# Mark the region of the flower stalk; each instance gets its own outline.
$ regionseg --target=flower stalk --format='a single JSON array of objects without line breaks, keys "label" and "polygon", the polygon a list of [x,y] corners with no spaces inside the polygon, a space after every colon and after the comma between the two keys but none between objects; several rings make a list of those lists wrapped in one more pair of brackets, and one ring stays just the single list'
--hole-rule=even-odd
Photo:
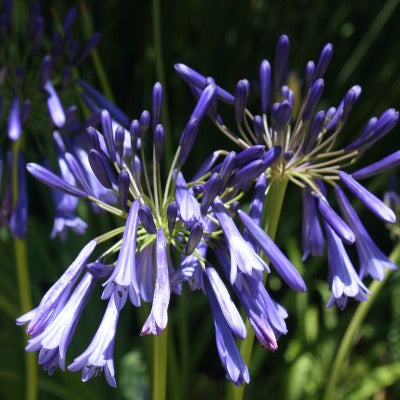
[{"label": "flower stalk", "polygon": [[154,335],[153,340],[153,400],[166,400],[166,390],[167,368],[168,333],[166,328],[160,336]]}]

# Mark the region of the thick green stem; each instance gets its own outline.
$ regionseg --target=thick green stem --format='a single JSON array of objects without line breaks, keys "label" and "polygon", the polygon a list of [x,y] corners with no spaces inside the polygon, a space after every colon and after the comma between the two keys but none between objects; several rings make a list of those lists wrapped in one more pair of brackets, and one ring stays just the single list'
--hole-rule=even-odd
[{"label": "thick green stem", "polygon": [[163,333],[158,336],[154,336],[153,341],[153,400],[166,400],[166,388],[167,366],[167,344],[168,340],[167,329],[165,329]]},{"label": "thick green stem", "polygon": [[[332,365],[332,368],[328,376],[328,382],[323,400],[333,400],[338,398],[336,392],[336,385],[343,371],[343,367],[346,360],[361,326],[368,312],[371,308],[387,281],[390,275],[390,271],[388,271],[384,280],[380,281],[373,281],[369,288],[371,295],[367,301],[359,304],[350,323],[347,328],[339,347],[334,361]],[[390,256],[390,259],[395,263],[399,262],[400,256],[400,244],[395,247]]]},{"label": "thick green stem", "polygon": [[[274,240],[276,233],[281,212],[284,198],[288,182],[288,180],[284,178],[285,179],[276,179],[271,182],[265,199],[264,216],[263,220],[264,222],[264,228],[268,235]],[[245,363],[249,365],[251,357],[255,336],[254,332],[248,319],[246,319],[247,337],[241,342],[240,349],[241,354]],[[242,400],[243,398],[245,386],[236,386],[230,385],[231,389],[228,392],[227,400]]]}]

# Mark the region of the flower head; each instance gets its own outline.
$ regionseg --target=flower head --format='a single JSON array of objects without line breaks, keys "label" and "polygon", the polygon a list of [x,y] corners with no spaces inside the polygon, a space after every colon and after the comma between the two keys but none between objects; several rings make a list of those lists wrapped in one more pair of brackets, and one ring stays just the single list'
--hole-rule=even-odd
[{"label": "flower head", "polygon": [[[290,43],[287,35],[282,35],[277,42],[274,64],[264,59],[259,66],[259,87],[261,110],[260,116],[247,109],[248,86],[243,79],[238,82],[233,96],[216,83],[217,99],[232,105],[236,124],[234,128],[227,126],[216,112],[210,116],[219,130],[245,152],[255,151],[262,145],[266,147],[266,152],[279,149],[279,153],[270,164],[262,166],[261,157],[257,156],[242,169],[250,184],[261,172],[266,174],[270,186],[265,189],[266,194],[274,186],[286,187],[289,182],[301,188],[303,200],[303,257],[322,255],[325,248],[325,238],[329,239],[328,251],[332,258],[334,242],[336,247],[343,241],[347,244],[356,244],[360,258],[361,275],[371,274],[376,277],[382,277],[383,269],[376,264],[367,266],[367,257],[372,256],[390,268],[394,267],[377,249],[371,238],[365,232],[348,207],[341,201],[341,209],[344,219],[337,213],[330,203],[326,184],[335,188],[344,186],[372,212],[386,223],[395,223],[395,214],[381,201],[357,181],[372,176],[399,165],[399,155],[395,153],[353,174],[346,172],[347,168],[357,162],[367,150],[391,131],[399,121],[399,112],[392,108],[369,120],[357,139],[343,147],[337,147],[338,138],[351,112],[361,93],[361,86],[355,85],[349,89],[337,106],[321,110],[319,106],[325,84],[324,77],[333,55],[333,46],[329,43],[323,47],[317,63],[310,61],[306,65],[304,93],[299,106],[295,105],[297,100],[286,79]],[[176,64],[175,68],[179,76],[185,79],[193,93],[193,88],[203,88],[208,78],[182,64]],[[330,286],[335,288],[335,298],[342,298],[337,294],[351,291],[351,296],[360,299],[366,299],[364,288],[356,273],[350,275],[360,288],[355,294],[353,284],[346,278],[343,290],[336,290],[330,273]],[[269,243],[262,228],[252,228],[251,218],[239,210],[240,218],[257,244]],[[240,176],[242,170],[238,170],[232,180],[238,183],[241,190],[247,191],[251,185],[246,186]],[[294,285],[282,263],[277,263],[283,278]],[[264,251],[270,260],[274,263],[270,245],[265,245]],[[327,226],[325,235],[321,226],[321,221]],[[348,265],[350,261],[344,260],[342,265]],[[248,173],[251,169],[255,175]],[[339,300],[343,306],[345,301]],[[300,282],[298,274],[296,281]]]}]

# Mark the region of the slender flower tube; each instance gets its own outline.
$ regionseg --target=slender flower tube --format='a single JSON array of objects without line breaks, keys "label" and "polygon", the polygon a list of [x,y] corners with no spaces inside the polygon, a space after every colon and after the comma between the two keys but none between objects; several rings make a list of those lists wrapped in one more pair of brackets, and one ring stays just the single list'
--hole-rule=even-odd
[{"label": "slender flower tube", "polygon": [[190,227],[195,223],[199,221],[201,215],[200,206],[196,198],[192,194],[188,188],[185,180],[182,174],[178,172],[176,180],[176,203],[178,207],[179,216],[186,225]]},{"label": "slender flower tube", "polygon": [[359,301],[366,301],[369,292],[358,276],[344,247],[343,243],[339,237],[330,226],[330,225],[326,223],[324,224],[327,236],[328,246],[329,281],[329,285],[332,292],[331,298],[327,304],[327,307],[332,306],[335,302],[342,310],[346,305],[348,297],[353,297]]},{"label": "slender flower tube", "polygon": [[97,279],[87,272],[73,292],[63,308],[63,312],[58,314],[44,330],[39,334],[29,339],[26,350],[32,352],[40,350],[39,357],[39,362],[51,375],[58,366],[63,370],[65,369],[65,362],[66,352],[71,340],[81,314],[95,286]]},{"label": "slender flower tube", "polygon": [[360,277],[362,278],[369,274],[374,280],[383,280],[385,275],[385,268],[393,270],[397,268],[393,262],[380,251],[369,235],[357,214],[342,190],[338,185],[335,189],[335,194],[344,217],[356,235],[356,245],[360,262]]},{"label": "slender flower tube", "polygon": [[[29,335],[33,337],[42,332],[57,315],[61,310],[70,294],[74,286],[87,263],[89,258],[96,246],[96,241],[92,240],[83,248],[75,260],[57,281],[47,292],[42,299],[34,314],[29,314],[32,317],[26,330]],[[25,318],[21,317],[21,321],[26,322]],[[18,324],[20,319],[16,319]]]},{"label": "slender flower tube", "polygon": [[303,257],[304,261],[310,254],[313,256],[320,256],[324,254],[325,240],[323,234],[321,225],[318,216],[315,200],[309,192],[304,190],[302,191],[303,201],[303,218],[302,235]]},{"label": "slender flower tube", "polygon": [[20,110],[19,101],[18,97],[14,97],[12,101],[9,117],[8,126],[8,135],[10,139],[11,140],[15,141],[19,139],[21,135],[22,131],[21,121],[20,116]]},{"label": "slender flower tube", "polygon": [[379,199],[360,184],[348,174],[340,170],[339,175],[341,179],[348,189],[369,209],[377,216],[384,221],[389,223],[393,223],[396,221],[396,217],[392,210],[387,206]]},{"label": "slender flower tube", "polygon": [[243,339],[246,337],[247,333],[245,325],[236,307],[232,301],[226,288],[223,282],[214,268],[208,266],[205,271],[209,282],[214,293],[216,299],[225,318],[225,319],[231,330],[235,335],[237,337]]},{"label": "slender flower tube", "polygon": [[400,151],[398,151],[368,166],[356,171],[356,172],[352,173],[352,177],[355,179],[362,179],[377,175],[381,173],[385,172],[400,165]]},{"label": "slender flower tube", "polygon": [[231,264],[230,273],[230,281],[232,284],[236,281],[238,269],[245,274],[251,276],[254,271],[261,271],[265,270],[270,271],[267,265],[248,243],[244,240],[225,208],[218,196],[214,201],[213,205],[213,209],[224,233],[227,245],[229,248]]},{"label": "slender flower tube", "polygon": [[245,225],[249,232],[263,250],[281,277],[289,286],[295,290],[302,291],[306,291],[306,286],[300,274],[292,264],[269,237],[246,213],[241,210],[238,210],[238,214],[243,224]]},{"label": "slender flower tube", "polygon": [[118,319],[119,315],[119,311],[115,302],[115,297],[111,296],[105,313],[97,331],[87,349],[68,366],[69,371],[77,371],[82,369],[82,380],[84,383],[104,370],[105,377],[110,386],[116,387],[113,357],[113,353],[114,343]]},{"label": "slender flower tube", "polygon": [[170,288],[168,276],[168,271],[167,248],[165,235],[163,230],[159,229],[157,232],[156,255],[157,270],[152,308],[149,316],[144,324],[141,333],[141,335],[147,334],[160,335],[167,325],[168,318],[167,311],[170,298]]},{"label": "slender flower tube", "polygon": [[231,380],[236,385],[241,385],[250,381],[248,369],[241,356],[236,346],[233,336],[219,305],[211,286],[206,279],[205,286],[214,319],[215,332],[217,349],[222,363],[227,373],[227,378]]},{"label": "slender flower tube", "polygon": [[135,200],[130,209],[117,262],[112,274],[104,284],[105,287],[103,292],[102,299],[107,299],[113,296],[116,307],[121,310],[124,306],[128,297],[133,305],[138,306],[140,305],[139,287],[137,282],[136,271],[136,241],[138,226],[138,220],[139,200]]}]

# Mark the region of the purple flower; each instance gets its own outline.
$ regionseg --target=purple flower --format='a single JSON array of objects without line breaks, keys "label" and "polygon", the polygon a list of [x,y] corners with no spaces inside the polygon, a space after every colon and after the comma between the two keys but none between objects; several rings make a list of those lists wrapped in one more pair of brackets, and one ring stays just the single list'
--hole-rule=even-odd
[{"label": "purple flower", "polygon": [[90,273],[86,273],[65,304],[62,310],[47,326],[41,333],[32,337],[28,342],[26,350],[32,352],[40,350],[38,360],[44,369],[48,371],[51,375],[58,366],[63,370],[65,369],[65,362],[66,352],[71,340],[81,314],[94,288],[97,281]]},{"label": "purple flower", "polygon": [[390,208],[374,195],[366,189],[353,178],[348,174],[343,171],[340,171],[339,174],[341,180],[352,193],[369,209],[377,216],[384,221],[390,223],[394,223],[396,220],[396,216]]},{"label": "purple flower", "polygon": [[318,215],[314,197],[306,190],[302,190],[303,202],[303,216],[302,235],[303,257],[304,261],[310,254],[313,256],[320,256],[324,254],[325,241]]},{"label": "purple flower", "polygon": [[[232,287],[244,309],[257,338],[263,347],[267,348],[274,351],[278,348],[277,341],[280,335],[287,333],[286,325],[284,320],[288,315],[285,309],[271,299],[262,281],[246,275],[239,273],[240,278],[235,283]],[[226,276],[229,276],[229,261],[223,252],[217,250],[216,253],[217,258]]]},{"label": "purple flower", "polygon": [[336,186],[335,190],[337,199],[342,212],[347,222],[354,232],[356,237],[355,243],[357,248],[360,264],[360,277],[362,278],[367,275],[371,275],[373,279],[379,280],[383,280],[385,275],[385,268],[393,270],[397,268],[394,263],[389,260],[379,249],[373,241],[366,230],[354,209],[339,186]]},{"label": "purple flower", "polygon": [[180,152],[178,161],[179,165],[183,165],[187,158],[194,144],[197,135],[198,129],[198,125],[211,105],[213,101],[217,89],[214,84],[209,84],[204,90],[200,96],[195,108],[193,111],[188,123],[185,128],[181,136],[180,141],[181,152]]},{"label": "purple flower", "polygon": [[231,264],[230,273],[230,282],[233,283],[236,281],[238,269],[245,274],[252,275],[256,271],[260,271],[269,270],[268,266],[254,250],[244,239],[226,210],[221,200],[217,197],[214,201],[213,205],[213,209],[223,231],[226,241],[226,245],[229,248]]},{"label": "purple flower", "polygon": [[269,104],[270,99],[271,79],[271,68],[268,60],[263,60],[260,65],[259,71],[260,83],[261,106],[262,114],[266,114]]},{"label": "purple flower", "polygon": [[224,317],[232,332],[237,337],[243,339],[246,337],[247,333],[246,328],[242,319],[236,307],[231,299],[229,294],[222,280],[215,269],[211,267],[207,267],[205,271],[209,283],[217,301],[221,311]]},{"label": "purple flower", "polygon": [[180,219],[189,227],[200,220],[201,215],[200,206],[197,200],[191,193],[187,186],[186,182],[182,174],[179,171],[176,180],[176,202],[178,207],[179,215]]},{"label": "purple flower", "polygon": [[368,166],[356,171],[356,172],[352,173],[352,177],[356,179],[362,179],[370,177],[382,173],[400,165],[400,150]]},{"label": "purple flower", "polygon": [[57,94],[51,81],[49,80],[44,83],[44,89],[47,95],[47,105],[50,116],[54,124],[59,128],[63,127],[66,121],[65,113],[60,100]]},{"label": "purple flower", "polygon": [[289,49],[289,39],[287,35],[281,35],[278,41],[276,48],[275,58],[274,81],[274,87],[276,91],[282,84],[285,78],[287,68]]},{"label": "purple flower", "polygon": [[76,198],[66,194],[53,190],[52,193],[54,202],[55,212],[55,217],[53,227],[51,234],[51,239],[58,235],[62,241],[66,241],[68,229],[70,229],[76,234],[82,235],[86,232],[87,224],[82,219],[75,214],[76,202]]},{"label": "purple flower", "polygon": [[104,284],[105,288],[102,295],[102,299],[106,299],[113,296],[118,310],[122,309],[126,302],[128,295],[132,304],[136,306],[140,305],[139,287],[137,282],[136,261],[135,252],[136,254],[136,242],[139,218],[138,217],[138,212],[140,204],[140,200],[135,200],[130,209],[122,241],[121,247],[116,264],[115,268],[108,280]]},{"label": "purple flower", "polygon": [[332,292],[331,298],[327,304],[327,308],[331,306],[336,302],[338,306],[342,309],[346,306],[348,297],[353,297],[359,301],[366,301],[369,291],[358,276],[345,249],[342,241],[330,226],[328,223],[324,223],[328,244],[329,286]]},{"label": "purple flower", "polygon": [[323,218],[335,232],[338,236],[348,244],[353,244],[355,240],[355,237],[353,232],[348,226],[333,209],[332,209],[327,200],[324,196],[317,196],[317,203],[318,209],[320,213]]},{"label": "purple flower", "polygon": [[333,46],[330,42],[323,47],[315,70],[314,77],[314,79],[317,79],[322,78],[326,71],[331,61],[333,54]]},{"label": "purple flower", "polygon": [[[95,240],[92,240],[84,247],[74,261],[64,273],[45,294],[42,299],[34,314],[30,314],[31,320],[26,330],[29,335],[35,336],[43,331],[49,324],[60,312],[63,308],[74,286],[86,265],[97,244]],[[16,321],[22,321],[26,322],[26,319],[22,317]]]},{"label": "purple flower", "polygon": [[167,313],[170,297],[170,290],[168,266],[166,237],[163,230],[159,229],[157,232],[156,255],[156,263],[157,267],[156,278],[153,301],[151,311],[149,316],[145,322],[141,332],[141,335],[147,334],[160,335],[167,325],[168,317]]},{"label": "purple flower", "polygon": [[116,330],[119,314],[119,310],[115,302],[115,297],[111,296],[106,310],[101,323],[94,337],[86,350],[71,363],[68,367],[69,370],[74,372],[82,369],[82,380],[84,383],[104,370],[105,376],[108,383],[111,387],[116,387],[115,375],[114,371],[113,352]]},{"label": "purple flower", "polygon": [[20,110],[19,101],[18,97],[14,97],[12,101],[9,115],[8,126],[8,136],[11,140],[16,141],[20,138],[22,131],[21,121],[20,114]]},{"label": "purple flower", "polygon": [[243,383],[248,383],[250,379],[248,369],[240,354],[235,342],[232,332],[221,309],[214,292],[211,287],[211,286],[207,280],[205,282],[205,286],[213,315],[214,321],[216,341],[217,348],[222,364],[226,371],[226,377],[236,385],[243,385]]},{"label": "purple flower", "polygon": [[148,302],[152,301],[154,294],[154,243],[151,243],[136,255],[137,282],[138,281],[140,295],[144,302]]},{"label": "purple flower", "polygon": [[152,97],[152,102],[153,130],[155,130],[156,125],[159,124],[161,115],[161,111],[163,98],[163,90],[162,86],[160,82],[156,82],[153,88]]},{"label": "purple flower", "polygon": [[244,212],[242,210],[238,210],[238,215],[250,234],[264,251],[270,261],[284,281],[292,288],[295,290],[302,291],[306,291],[306,286],[301,276],[293,265],[279,249],[269,236]]},{"label": "purple flower", "polygon": [[34,163],[28,163],[27,166],[28,171],[37,179],[49,186],[53,188],[74,196],[83,198],[87,197],[87,193],[80,189],[73,186],[46,168]]},{"label": "purple flower", "polygon": [[[52,232],[50,237],[54,238],[57,234],[64,242],[66,239],[68,229],[72,229],[76,234],[82,234],[85,232],[87,225],[82,219],[75,215],[75,211],[79,200],[74,196],[67,194],[56,189],[51,189],[51,192],[54,204],[55,212],[55,218]],[[72,186],[76,186],[76,181],[67,164],[62,154],[65,153],[65,149],[57,145],[58,142],[63,145],[62,140],[58,133],[55,132],[54,135],[58,158],[58,162],[62,178]]]},{"label": "purple flower", "polygon": [[248,80],[244,79],[238,82],[236,86],[235,93],[235,100],[234,104],[235,112],[235,119],[237,124],[239,125],[242,123],[247,102],[250,86]]},{"label": "purple flower", "polygon": [[[378,140],[382,139],[398,123],[399,113],[395,108],[384,111],[379,118],[371,118],[358,139],[346,146],[337,148],[338,137],[362,91],[359,85],[352,86],[346,93],[337,107],[330,107],[325,110],[318,110],[324,87],[324,76],[333,56],[333,46],[329,43],[324,46],[317,62],[309,61],[306,68],[305,79],[305,90],[301,97],[302,102],[296,102],[295,95],[285,80],[288,64],[289,38],[282,34],[277,43],[272,83],[270,62],[264,59],[259,66],[259,89],[262,117],[248,111],[253,124],[246,124],[246,131],[239,126],[230,127],[217,118],[212,118],[217,128],[235,144],[245,150],[236,155],[235,164],[227,182],[234,187],[241,196],[251,188],[249,182],[265,171],[269,181],[265,191],[267,195],[275,193],[274,187],[284,187],[286,182],[295,183],[303,192],[303,258],[323,254],[325,241],[316,208],[322,218],[345,243],[350,244],[355,242],[356,236],[354,225],[348,226],[328,202],[329,194],[321,187],[321,182],[328,183],[327,187],[335,187],[339,178],[352,193],[380,218],[386,222],[393,223],[395,219],[394,213],[375,196],[360,185],[354,178],[359,179],[381,173],[399,164],[399,157],[396,153],[351,175],[347,174],[343,169],[353,164]],[[248,95],[246,80],[241,80],[236,89],[232,109],[236,122],[241,122],[240,117]],[[178,65],[176,69],[181,77],[191,85],[205,86],[206,78],[186,66]],[[247,223],[255,227],[251,229],[247,227],[246,235],[252,236],[254,246],[266,240],[258,222],[252,224],[250,216]],[[270,151],[275,148],[282,148],[282,153],[264,168],[261,164],[263,146]],[[304,284],[299,276],[290,278],[289,269],[283,268],[282,261],[275,259],[277,265],[286,280],[299,287]],[[219,172],[221,165],[217,165],[211,172]],[[294,114],[293,109],[296,103],[299,111]],[[264,250],[268,258],[274,263],[270,255]],[[239,217],[243,218],[243,212],[239,210]],[[268,244],[265,248],[275,249]],[[261,149],[262,154],[256,153]]]},{"label": "purple flower", "polygon": [[87,95],[95,102],[95,108],[91,110],[94,111],[98,110],[100,111],[104,109],[108,110],[112,117],[114,119],[120,124],[125,127],[129,127],[129,119],[127,115],[126,115],[117,107],[111,102],[100,92],[92,86],[85,81],[79,78],[78,82],[82,87]]},{"label": "purple flower", "polygon": [[[192,85],[200,89],[205,89],[208,83],[205,77],[189,67],[183,64],[175,64],[175,69],[179,76],[191,85]],[[234,103],[234,96],[223,89],[217,85],[216,89],[216,93],[218,98],[227,103],[232,104]]]}]

